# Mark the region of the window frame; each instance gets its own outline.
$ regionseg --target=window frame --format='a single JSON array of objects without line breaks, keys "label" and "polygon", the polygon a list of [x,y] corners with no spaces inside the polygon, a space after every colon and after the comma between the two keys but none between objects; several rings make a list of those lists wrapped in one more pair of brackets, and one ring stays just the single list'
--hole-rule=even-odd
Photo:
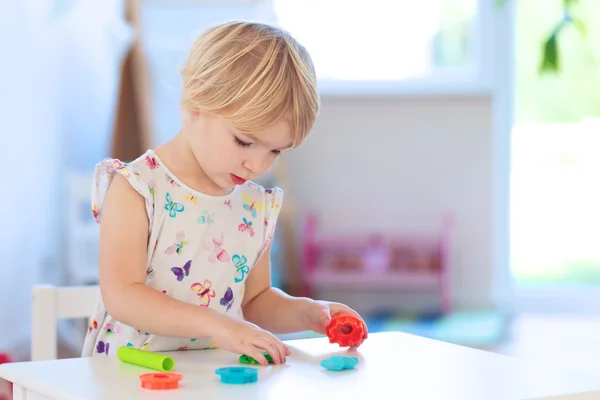
[{"label": "window frame", "polygon": [[[469,67],[459,68],[456,72],[440,71],[426,77],[397,80],[356,80],[319,80],[319,92],[322,98],[361,98],[446,97],[476,97],[489,96],[493,93],[494,85],[492,79],[493,73],[493,36],[490,28],[494,19],[495,7],[490,0],[477,0],[476,17],[472,34],[473,40],[473,73],[468,73]],[[142,0],[142,4],[161,5],[184,5],[188,6],[217,5],[238,5],[243,4],[254,5],[262,7],[269,6],[274,13],[274,0]]]}]

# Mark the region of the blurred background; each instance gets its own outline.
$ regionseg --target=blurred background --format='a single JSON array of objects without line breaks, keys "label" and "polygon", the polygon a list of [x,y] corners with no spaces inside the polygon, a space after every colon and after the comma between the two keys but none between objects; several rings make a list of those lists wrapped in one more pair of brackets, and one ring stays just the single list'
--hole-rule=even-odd
[{"label": "blurred background", "polygon": [[[323,112],[305,145],[282,158],[261,183],[280,186],[287,192],[274,249],[274,284],[294,294],[344,302],[364,314],[372,331],[401,331],[511,355],[556,359],[579,368],[598,368],[600,362],[585,356],[600,349],[600,159],[600,2],[593,0],[344,0],[23,0],[0,4],[0,126],[4,186],[0,198],[0,350],[19,360],[29,359],[31,287],[37,283],[71,286],[97,284],[97,230],[89,204],[94,164],[108,156],[129,160],[171,138],[180,129],[178,71],[194,38],[208,26],[230,19],[251,19],[277,24],[289,30],[312,54],[320,80]],[[61,357],[78,356],[83,337],[72,329],[60,326]]]}]

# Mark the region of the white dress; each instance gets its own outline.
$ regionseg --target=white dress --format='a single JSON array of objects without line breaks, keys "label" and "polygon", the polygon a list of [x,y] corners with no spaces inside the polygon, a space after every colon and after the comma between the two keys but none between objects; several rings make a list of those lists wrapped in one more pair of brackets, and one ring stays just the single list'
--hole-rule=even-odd
[{"label": "white dress", "polygon": [[[100,223],[105,195],[115,173],[123,175],[137,192],[144,197],[149,222],[146,284],[154,289],[179,300],[216,310],[238,319],[243,319],[241,307],[246,277],[272,240],[283,197],[281,188],[267,189],[250,181],[236,187],[231,193],[221,196],[203,194],[188,187],[168,170],[152,149],[133,162],[126,163],[113,159],[105,159],[96,166],[92,198],[94,218]],[[153,351],[167,351],[209,348],[214,346],[208,338],[178,338],[157,336],[123,324],[108,314],[101,300],[92,317],[81,356],[113,356],[120,345]]]}]

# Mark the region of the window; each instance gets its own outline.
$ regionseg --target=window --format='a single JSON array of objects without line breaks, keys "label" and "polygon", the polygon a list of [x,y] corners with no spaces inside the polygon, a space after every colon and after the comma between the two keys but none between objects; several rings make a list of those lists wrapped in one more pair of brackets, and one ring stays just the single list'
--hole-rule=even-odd
[{"label": "window", "polygon": [[433,78],[437,80],[458,79],[475,80],[479,71],[479,65],[476,36],[478,0],[327,0],[273,0],[274,11],[279,25],[288,30],[310,50],[320,80],[331,82],[385,82]]},{"label": "window", "polygon": [[481,66],[494,64],[488,60],[493,52],[493,46],[486,42],[490,39],[483,28],[485,20],[491,20],[492,0],[231,0],[145,0],[143,4],[142,21],[144,45],[153,77],[154,109],[162,111],[155,122],[159,137],[170,130],[179,117],[179,78],[176,73],[185,59],[188,47],[198,34],[209,26],[231,19],[249,19],[278,24],[288,30],[310,50],[320,80],[319,87],[322,95],[347,96],[427,95],[489,93],[489,84],[484,77],[487,71]]},{"label": "window", "polygon": [[600,161],[597,154],[600,146],[600,78],[596,48],[600,48],[600,3],[595,0],[582,2],[572,12],[580,17],[588,33],[584,37],[575,29],[566,29],[559,34],[559,70],[557,74],[540,74],[540,49],[564,15],[563,2],[536,0],[520,2],[516,8],[516,44],[515,125],[512,132],[511,211],[511,231],[512,267],[517,281],[525,286],[595,285],[597,292],[600,288],[600,207]]}]

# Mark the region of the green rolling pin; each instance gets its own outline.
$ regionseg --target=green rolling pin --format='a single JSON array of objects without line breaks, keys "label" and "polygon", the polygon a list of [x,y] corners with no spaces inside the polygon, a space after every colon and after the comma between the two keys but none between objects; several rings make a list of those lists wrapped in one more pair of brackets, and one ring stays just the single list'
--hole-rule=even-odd
[{"label": "green rolling pin", "polygon": [[117,355],[118,359],[124,362],[160,371],[171,371],[174,366],[174,361],[171,357],[157,353],[142,350],[126,346],[121,346],[117,351]]}]

